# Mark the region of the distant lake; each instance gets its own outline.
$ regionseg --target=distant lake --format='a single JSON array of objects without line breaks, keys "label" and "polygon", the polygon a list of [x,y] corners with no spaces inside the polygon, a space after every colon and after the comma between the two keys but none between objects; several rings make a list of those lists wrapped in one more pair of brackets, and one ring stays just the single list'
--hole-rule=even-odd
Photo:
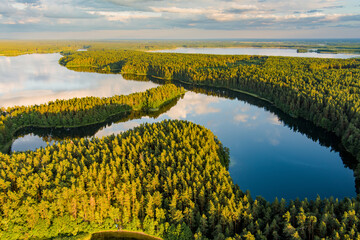
[{"label": "distant lake", "polygon": [[342,54],[320,53],[312,52],[302,53],[298,53],[296,49],[269,48],[177,48],[175,49],[171,49],[152,51],[155,52],[180,53],[188,53],[205,54],[228,55],[253,55],[276,56],[299,57],[325,58],[340,58],[344,59],[349,58],[360,57],[360,54]]},{"label": "distant lake", "polygon": [[[315,199],[318,193],[321,197],[328,197],[333,196],[339,198],[356,196],[353,172],[348,166],[353,167],[353,158],[341,150],[338,139],[318,128],[300,119],[292,119],[267,103],[246,95],[233,93],[222,90],[202,89],[200,94],[197,89],[189,89],[184,97],[170,104],[155,116],[132,116],[125,120],[118,119],[106,124],[74,130],[66,129],[61,131],[28,129],[22,133],[12,146],[12,151],[24,151],[46,146],[46,142],[52,143],[65,137],[80,136],[95,136],[100,137],[125,131],[146,122],[152,123],[167,119],[175,119],[188,120],[204,126],[214,132],[225,146],[230,148],[231,162],[229,171],[233,180],[243,191],[250,190],[253,197],[260,195],[271,201],[277,196],[289,200],[297,197]],[[14,57],[0,57],[0,106],[8,106],[38,104],[59,98],[66,98],[89,96],[111,96],[117,94],[127,94],[148,89],[157,86],[156,82],[140,80],[136,77],[122,76],[118,74],[103,74],[71,71],[58,64],[59,54],[36,54]]]}]

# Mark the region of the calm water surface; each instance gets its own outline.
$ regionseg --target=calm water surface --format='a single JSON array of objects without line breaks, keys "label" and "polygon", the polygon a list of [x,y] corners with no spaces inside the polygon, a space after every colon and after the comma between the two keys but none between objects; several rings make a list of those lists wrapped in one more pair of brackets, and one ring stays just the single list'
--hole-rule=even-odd
[{"label": "calm water surface", "polygon": [[[141,116],[125,122],[114,123],[109,126],[97,126],[80,136],[95,136],[99,137],[116,134],[146,122],[156,122],[166,119],[180,119],[192,121],[208,128],[221,140],[224,145],[230,148],[231,158],[230,173],[235,183],[239,185],[242,190],[250,190],[252,196],[261,195],[270,201],[276,197],[289,199],[302,198],[314,198],[318,195],[325,197],[333,196],[339,198],[356,196],[353,171],[345,166],[338,152],[333,151],[328,147],[321,146],[317,140],[313,141],[302,132],[295,132],[288,126],[297,127],[297,123],[280,120],[280,115],[267,110],[266,103],[257,103],[256,99],[250,100],[240,95],[235,99],[214,96],[188,91],[185,96],[166,109],[157,117]],[[98,96],[111,96],[115,94],[127,94],[157,86],[157,83],[124,80],[120,75],[75,72],[58,65],[59,54],[47,54],[43,55],[28,55],[10,58],[0,56],[0,106],[9,106],[27,104],[42,103],[58,98],[67,98],[93,95]],[[24,151],[46,146],[46,141],[53,142],[51,138],[44,139],[38,136],[34,134],[28,134],[15,140],[12,146],[12,151]],[[313,131],[309,131],[314,139],[322,138],[323,132],[317,133]],[[71,135],[71,130],[65,134]],[[52,132],[47,134],[52,137]]]},{"label": "calm water surface", "polygon": [[360,55],[352,54],[342,54],[320,53],[312,52],[302,53],[298,53],[296,49],[289,49],[267,48],[175,48],[177,49],[172,49],[153,51],[156,52],[181,53],[190,53],[209,54],[232,55],[253,55],[276,56],[300,57],[304,57],[325,58],[349,58],[360,57]]},{"label": "calm water surface", "polygon": [[60,54],[33,54],[31,55],[24,55],[16,57],[6,57],[0,56],[0,106],[6,107],[17,105],[30,105],[43,103],[58,99],[67,99],[75,97],[95,96],[100,97],[109,97],[118,94],[128,94],[145,90],[158,86],[151,82],[146,82],[130,81],[123,79],[121,75],[114,75],[71,71],[57,63],[61,56]]}]

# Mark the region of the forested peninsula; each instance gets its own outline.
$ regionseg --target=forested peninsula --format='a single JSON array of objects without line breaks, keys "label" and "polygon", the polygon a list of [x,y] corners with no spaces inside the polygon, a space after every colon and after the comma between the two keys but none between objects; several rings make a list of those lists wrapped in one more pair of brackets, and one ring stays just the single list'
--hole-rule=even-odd
[{"label": "forested peninsula", "polygon": [[134,51],[126,51],[106,50],[101,51],[75,52],[60,59],[60,63],[66,67],[74,69],[81,67],[82,71],[87,68],[94,68],[102,71],[149,75],[166,79],[178,80],[184,83],[201,86],[223,87],[239,91],[244,91],[267,100],[286,113],[294,117],[302,117],[321,127],[333,132],[342,139],[342,143],[360,162],[360,59],[329,59],[286,57],[278,57],[219,55],[191,54],[157,53]]},{"label": "forested peninsula", "polygon": [[17,106],[0,109],[0,151],[7,153],[16,132],[26,127],[51,128],[75,128],[93,125],[105,122],[111,117],[121,115],[125,118],[130,113],[136,111],[141,111],[146,112],[159,110],[159,108],[184,94],[185,90],[172,84],[167,84],[158,87],[150,89],[145,92],[134,93],[126,96],[122,95],[117,95],[105,98],[93,97],[75,98],[67,100],[58,100],[39,105],[29,106]]},{"label": "forested peninsula", "polygon": [[260,197],[253,200],[249,194],[241,191],[238,186],[234,185],[227,169],[229,162],[229,152],[211,132],[203,127],[186,121],[164,121],[159,123],[145,124],[120,134],[101,138],[67,140],[38,150],[8,155],[0,153],[0,239],[88,239],[90,233],[119,228],[136,231],[143,231],[151,235],[173,240],[192,239],[316,239],[324,238],[339,239],[360,239],[358,213],[360,209],[359,199],[344,199],[340,201],[331,198],[322,200],[318,197],[315,201],[297,200],[288,202],[275,200],[273,204]]}]

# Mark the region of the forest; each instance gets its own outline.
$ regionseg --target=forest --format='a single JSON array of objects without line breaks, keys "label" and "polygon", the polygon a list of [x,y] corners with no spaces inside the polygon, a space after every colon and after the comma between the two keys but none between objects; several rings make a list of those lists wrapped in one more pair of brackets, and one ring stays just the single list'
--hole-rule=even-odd
[{"label": "forest", "polygon": [[[358,198],[301,200],[297,199],[268,201],[261,197],[252,198],[250,192],[244,192],[232,181],[228,169],[230,162],[229,151],[211,131],[188,121],[166,120],[158,123],[145,124],[120,134],[99,138],[81,138],[67,139],[37,150],[10,154],[0,153],[0,239],[89,239],[90,234],[110,230],[123,229],[142,232],[164,239],[215,239],[220,240],[247,239],[360,239],[360,199]],[[128,50],[92,50],[84,52],[67,51],[59,62],[68,68],[93,71],[135,74],[182,82],[199,89],[206,86],[224,88],[247,93],[265,100],[295,118],[302,117],[340,137],[344,146],[360,161],[359,83],[360,75],[360,60],[354,59],[345,60],[247,56],[218,56],[212,55],[151,53]],[[185,90],[172,84],[166,84],[141,93],[103,98],[89,97],[55,101],[33,106],[16,106],[0,110],[0,145],[10,144],[17,132],[29,127],[49,128],[54,127],[74,128],[95,125],[122,114],[156,110],[184,94]]]},{"label": "forest", "polygon": [[117,95],[105,98],[93,97],[75,98],[67,100],[58,100],[39,105],[29,106],[17,106],[0,109],[0,151],[7,152],[16,133],[27,127],[50,128],[77,128],[106,122],[110,118],[119,115],[125,118],[127,114],[136,111],[143,111],[148,112],[157,110],[162,106],[168,103],[184,94],[185,90],[172,84],[168,84],[150,89],[145,92],[134,93],[126,96],[122,95]]},{"label": "forest", "polygon": [[104,71],[155,76],[165,79],[177,80],[191,85],[221,87],[249,93],[267,100],[286,113],[294,117],[302,117],[327,130],[333,132],[342,139],[342,143],[360,162],[360,59],[331,59],[284,57],[245,56],[223,55],[187,54],[161,53],[149,53],[137,51],[125,51],[105,50],[99,51],[77,52],[60,59],[60,64],[76,70],[76,67],[89,67]]},{"label": "forest", "polygon": [[208,129],[187,121],[165,120],[159,123],[145,124],[120,134],[99,138],[68,140],[33,151],[22,152],[9,155],[0,153],[0,239],[70,239],[90,233],[119,228],[136,231],[140,231],[166,239],[319,239],[359,239],[359,217],[360,203],[359,199],[338,199],[294,200],[287,202],[283,199],[271,203],[260,197],[253,200],[248,192],[244,193],[233,183],[228,171],[229,161],[229,151]]}]

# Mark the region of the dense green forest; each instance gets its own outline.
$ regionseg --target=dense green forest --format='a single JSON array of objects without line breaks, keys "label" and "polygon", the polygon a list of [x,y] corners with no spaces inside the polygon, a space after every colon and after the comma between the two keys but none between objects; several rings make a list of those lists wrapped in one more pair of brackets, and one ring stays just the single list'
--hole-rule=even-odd
[{"label": "dense green forest", "polygon": [[60,63],[70,68],[79,67],[95,67],[102,71],[152,75],[158,77],[169,79],[175,79],[187,83],[200,86],[218,86],[241,91],[245,91],[266,99],[285,112],[295,117],[302,117],[313,122],[317,125],[335,133],[341,138],[344,146],[360,161],[360,59],[328,59],[306,58],[246,56],[225,56],[194,54],[147,53],[136,51],[90,51],[71,54],[60,59]]},{"label": "dense green forest", "polygon": [[116,229],[116,225],[124,229],[144,232],[167,239],[318,239],[322,238],[341,239],[359,239],[359,217],[360,203],[358,199],[344,199],[340,201],[332,199],[298,200],[288,202],[275,200],[272,204],[260,197],[254,200],[248,193],[244,193],[234,184],[227,170],[229,163],[229,152],[211,132],[203,127],[186,121],[172,121],[166,120],[160,123],[146,124],[118,135],[101,138],[67,140],[34,152],[16,153],[10,155],[0,154],[0,239],[64,238],[98,231]]},{"label": "dense green forest", "polygon": [[171,84],[167,84],[158,87],[150,89],[145,92],[135,93],[126,96],[122,95],[116,95],[112,97],[105,98],[93,97],[75,98],[67,100],[58,100],[44,104],[31,106],[18,106],[0,109],[0,151],[7,152],[17,131],[27,127],[56,128],[71,128],[82,127],[106,122],[110,118],[119,115],[126,117],[128,113],[136,111],[156,111],[162,106],[177,98],[185,93],[184,89]]},{"label": "dense green forest", "polygon": [[[233,183],[228,171],[229,161],[229,151],[207,128],[185,121],[166,121],[158,123],[145,124],[121,134],[100,138],[78,138],[63,141],[41,149],[8,155],[0,152],[0,239],[79,239],[92,233],[120,228],[143,232],[166,239],[326,239],[360,239],[360,227],[359,223],[360,199],[328,199],[279,201],[269,202],[259,196],[253,200],[249,192],[244,193]],[[244,56],[222,56],[191,54],[146,53],[138,51],[102,50],[83,52],[67,51],[59,62],[70,68],[106,72],[118,72],[152,76],[180,81],[194,87],[212,86],[246,92],[265,100],[294,117],[302,117],[336,134],[348,150],[360,161],[360,129],[359,114],[360,60],[353,59],[345,60]],[[93,126],[115,117],[125,118],[137,112],[156,110],[182,95],[185,90],[172,84],[167,84],[144,92],[106,98],[89,97],[55,101],[40,105],[11,107],[0,111],[0,144],[9,144],[18,131],[30,126],[43,128]]]}]

